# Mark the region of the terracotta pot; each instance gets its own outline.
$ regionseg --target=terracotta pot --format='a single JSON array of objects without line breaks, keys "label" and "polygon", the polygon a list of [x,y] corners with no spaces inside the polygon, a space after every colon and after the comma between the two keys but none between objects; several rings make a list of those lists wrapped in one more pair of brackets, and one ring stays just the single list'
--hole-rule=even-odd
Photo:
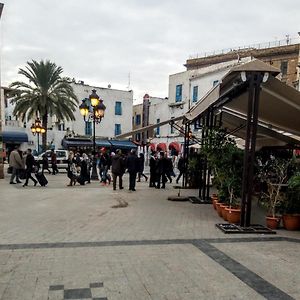
[{"label": "terracotta pot", "polygon": [[216,204],[218,201],[217,197],[216,199],[212,198],[212,203],[215,210],[216,210]]},{"label": "terracotta pot", "polygon": [[290,230],[299,230],[300,228],[300,214],[286,214],[282,216],[283,220],[283,225],[285,229]]},{"label": "terracotta pot", "polygon": [[217,202],[216,205],[216,209],[219,216],[222,217],[221,207],[219,207],[223,204],[219,202]]},{"label": "terracotta pot", "polygon": [[273,217],[271,216],[266,216],[266,226],[271,229],[277,229],[279,226],[281,218],[278,216]]},{"label": "terracotta pot", "polygon": [[224,204],[220,206],[221,210],[221,214],[223,219],[226,221],[227,220],[226,211],[225,209],[229,206]]},{"label": "terracotta pot", "polygon": [[222,208],[222,216],[225,222],[226,221],[228,220],[227,217],[227,212],[226,208],[228,208],[228,206],[225,206],[223,210]]},{"label": "terracotta pot", "polygon": [[240,222],[241,209],[237,208],[232,208],[228,207],[227,209],[226,207],[227,215],[226,213],[227,217],[227,221],[230,223],[235,224],[241,223]]}]

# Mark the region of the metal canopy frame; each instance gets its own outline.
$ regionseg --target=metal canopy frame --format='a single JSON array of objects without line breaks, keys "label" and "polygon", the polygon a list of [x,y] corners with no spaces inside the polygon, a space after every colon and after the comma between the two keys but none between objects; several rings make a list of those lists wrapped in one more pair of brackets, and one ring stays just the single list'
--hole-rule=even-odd
[{"label": "metal canopy frame", "polygon": [[[265,135],[270,137],[275,140],[280,140],[288,143],[295,144],[300,142],[292,138],[287,137],[259,123],[259,114],[260,94],[262,90],[266,91],[265,84],[262,85],[266,71],[271,76],[277,75],[273,71],[269,71],[267,64],[264,70],[262,62],[258,62],[259,68],[251,68],[250,64],[244,69],[237,70],[239,73],[243,71],[246,78],[243,79],[232,72],[224,77],[224,81],[220,83],[218,88],[221,93],[214,99],[208,97],[213,94],[214,88],[207,96],[207,103],[200,101],[201,109],[194,108],[187,113],[185,123],[192,124],[197,119],[201,119],[201,123],[208,129],[202,131],[202,140],[208,142],[206,130],[218,125],[216,120],[213,116],[215,112],[243,94],[247,93],[247,115],[244,116],[244,124],[228,133],[234,135],[246,127],[244,158],[243,169],[241,208],[241,221],[240,226],[249,228],[251,220],[251,206],[253,183],[253,170],[255,155],[257,134],[258,129]],[[201,168],[202,176],[202,180],[199,191],[199,196],[202,198],[209,196],[209,182],[206,174],[209,172],[204,164]],[[283,100],[287,100],[284,96],[280,96]],[[271,78],[272,81],[277,80],[272,76]],[[287,90],[287,93],[294,92]],[[222,112],[219,117],[222,118]],[[234,117],[242,117],[238,115]],[[297,101],[299,97],[297,94]],[[220,87],[222,84],[222,90]]]}]

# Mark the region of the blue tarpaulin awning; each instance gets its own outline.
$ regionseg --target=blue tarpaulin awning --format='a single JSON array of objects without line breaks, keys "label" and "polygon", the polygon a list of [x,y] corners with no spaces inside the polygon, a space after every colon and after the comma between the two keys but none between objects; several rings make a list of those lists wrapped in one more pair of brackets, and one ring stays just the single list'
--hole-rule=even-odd
[{"label": "blue tarpaulin awning", "polygon": [[6,143],[23,143],[28,142],[28,137],[27,133],[19,131],[2,131],[4,132],[0,132],[0,136],[2,136],[3,142]]},{"label": "blue tarpaulin awning", "polygon": [[96,140],[96,146],[99,147],[104,147],[109,148],[111,147],[111,143],[107,140]]},{"label": "blue tarpaulin awning", "polygon": [[62,141],[62,145],[64,148],[73,147],[92,147],[93,145],[92,141],[90,140],[71,139],[63,139]]},{"label": "blue tarpaulin awning", "polygon": [[125,149],[129,150],[132,149],[136,149],[137,147],[137,145],[132,142],[127,140],[123,141],[119,140],[110,140],[110,142],[113,148]]}]

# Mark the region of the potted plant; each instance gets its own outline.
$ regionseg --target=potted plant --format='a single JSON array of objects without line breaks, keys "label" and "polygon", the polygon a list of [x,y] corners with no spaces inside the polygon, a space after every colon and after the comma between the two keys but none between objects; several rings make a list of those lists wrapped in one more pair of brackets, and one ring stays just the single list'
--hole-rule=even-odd
[{"label": "potted plant", "polygon": [[209,166],[212,171],[214,177],[213,184],[218,190],[219,194],[219,203],[215,203],[219,215],[223,217],[226,221],[228,212],[227,208],[230,208],[230,214],[237,214],[238,221],[235,218],[234,222],[239,222],[240,214],[240,210],[234,211],[237,206],[237,199],[240,195],[241,191],[242,167],[243,157],[243,151],[237,147],[235,140],[231,138],[224,130],[210,130],[207,140],[202,148],[202,152],[206,155]]},{"label": "potted plant", "polygon": [[291,160],[271,157],[263,163],[262,160],[258,159],[258,176],[262,184],[265,188],[261,192],[261,197],[262,203],[267,209],[266,224],[268,228],[275,229],[279,227],[281,217],[277,213],[284,202],[286,198],[286,194],[283,188],[287,185],[288,173],[288,169],[293,161]]},{"label": "potted plant", "polygon": [[300,229],[300,174],[299,172],[295,174],[288,180],[288,191],[287,195],[286,200],[283,206],[284,210],[284,213],[282,217],[283,221],[283,225],[285,229],[290,230],[296,230]]},{"label": "potted plant", "polygon": [[199,187],[199,183],[201,178],[201,174],[199,170],[199,166],[201,165],[202,157],[197,153],[191,154],[188,165],[188,182],[189,188],[197,188]]}]

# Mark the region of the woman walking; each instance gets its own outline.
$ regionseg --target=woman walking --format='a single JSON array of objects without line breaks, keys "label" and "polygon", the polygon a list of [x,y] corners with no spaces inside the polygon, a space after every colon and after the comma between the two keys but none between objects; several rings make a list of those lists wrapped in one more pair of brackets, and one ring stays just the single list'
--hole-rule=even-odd
[{"label": "woman walking", "polygon": [[80,175],[81,178],[84,183],[86,182],[90,183],[90,163],[88,155],[85,153],[83,153],[82,158],[81,166]]},{"label": "woman walking", "polygon": [[76,180],[78,176],[73,152],[71,152],[69,153],[68,162],[67,175],[70,180],[70,183],[66,186],[72,186],[76,184]]}]

